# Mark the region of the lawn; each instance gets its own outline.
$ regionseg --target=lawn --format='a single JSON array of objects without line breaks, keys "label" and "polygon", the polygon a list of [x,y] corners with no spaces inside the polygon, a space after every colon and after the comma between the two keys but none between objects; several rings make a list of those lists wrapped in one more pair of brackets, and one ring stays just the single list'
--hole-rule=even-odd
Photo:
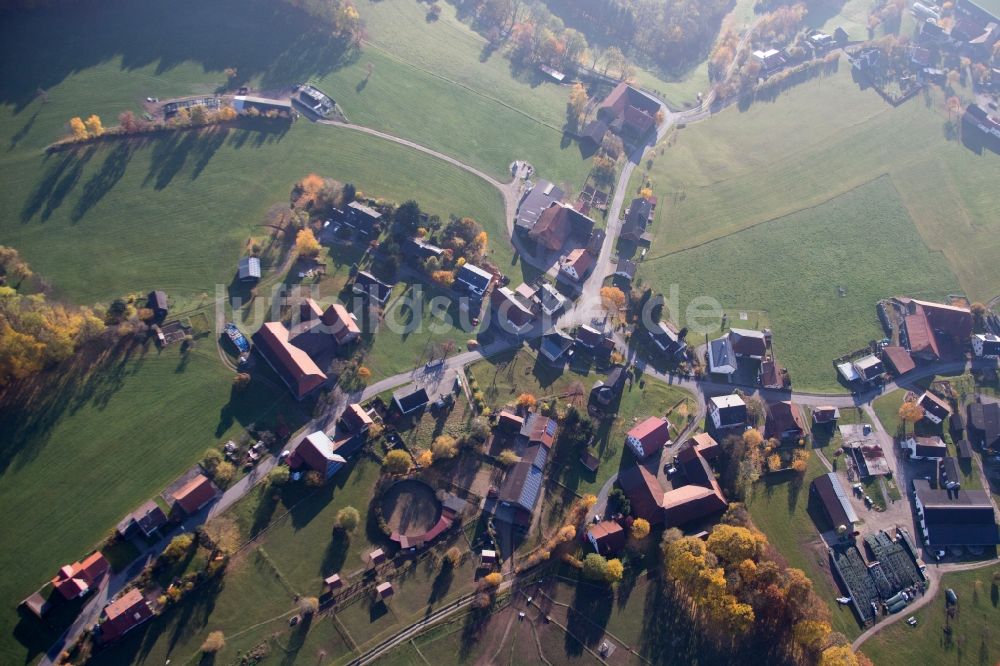
[{"label": "lawn", "polygon": [[55,636],[39,634],[37,622],[26,620],[19,625],[15,605],[54,574],[58,567],[84,556],[111,531],[123,515],[151,497],[199,459],[206,448],[239,434],[248,422],[273,423],[280,414],[293,429],[307,416],[285,394],[258,382],[230,401],[232,373],[219,363],[214,347],[205,339],[185,361],[176,345],[161,352],[152,347],[120,356],[60,388],[48,385],[49,397],[33,399],[24,410],[12,408],[0,417],[0,516],[0,543],[20,545],[2,550],[0,565],[17,575],[0,577],[0,594],[9,601],[0,615],[3,628],[0,649],[4,662],[21,662],[49,646]]},{"label": "lawn", "polygon": [[903,403],[905,397],[908,392],[906,389],[897,389],[888,393],[881,395],[873,401],[872,405],[878,418],[886,432],[894,437],[899,432],[901,423],[899,416],[899,410]]},{"label": "lawn", "polygon": [[[920,663],[953,664],[973,663],[994,664],[1000,659],[1000,632],[995,631],[1000,619],[1000,593],[998,587],[1000,568],[994,565],[983,569],[945,574],[933,601],[913,614],[919,624],[913,628],[902,622],[897,622],[877,634],[863,644],[861,649],[878,666],[889,666]],[[959,600],[958,611],[953,619],[947,618],[944,591],[947,587],[955,590]],[[943,632],[945,626],[951,626],[952,632],[950,637]]]},{"label": "lawn", "polygon": [[562,369],[555,367],[541,356],[522,348],[517,350],[503,353],[473,363],[468,368],[469,375],[476,381],[488,404],[496,408],[513,403],[521,393],[530,393],[537,398],[558,397],[571,400],[579,408],[585,408],[588,393],[597,376],[591,376],[591,367]]},{"label": "lawn", "polygon": [[[963,290],[974,300],[985,300],[1000,292],[1000,274],[990,268],[1000,252],[996,231],[1000,224],[993,212],[1000,196],[993,184],[1000,176],[1000,154],[967,149],[962,143],[946,141],[941,127],[946,119],[942,97],[937,91],[896,108],[889,107],[873,91],[862,91],[852,82],[848,67],[842,66],[839,74],[811,80],[779,96],[774,103],[758,102],[744,112],[733,107],[705,122],[680,130],[676,143],[655,158],[651,176],[668,224],[659,226],[649,257],[664,256],[770,220],[833,201],[844,193],[887,174],[928,248],[943,255]],[[883,220],[870,220],[879,240],[897,240],[882,228]],[[666,272],[643,265],[640,274],[664,276]],[[645,170],[637,170],[630,187],[637,189]],[[839,244],[825,248],[827,254],[838,254]]]},{"label": "lawn", "polygon": [[746,503],[754,522],[791,566],[802,569],[812,581],[816,592],[830,607],[832,627],[851,638],[862,632],[853,614],[847,607],[835,603],[834,598],[840,595],[829,570],[829,559],[813,518],[823,512],[811,510],[809,489],[813,479],[827,471],[815,454],[810,458],[805,476],[801,479],[787,475],[771,476],[757,483]]},{"label": "lawn", "polygon": [[[666,293],[672,285],[679,285],[679,313],[684,313],[697,297],[713,298],[730,317],[730,325],[736,325],[734,310],[765,309],[774,334],[774,351],[778,361],[788,368],[795,389],[843,391],[831,362],[836,356],[862,347],[882,335],[873,306],[879,298],[896,293],[913,293],[939,299],[958,286],[941,257],[926,248],[888,178],[882,178],[847,192],[833,200],[695,247],[645,261],[641,266],[644,282]],[[672,313],[672,318],[687,326],[693,321]],[[837,286],[846,289],[846,296],[838,297]],[[658,239],[668,235],[660,226]],[[892,271],[875,269],[891,265]]]},{"label": "lawn", "polygon": [[385,313],[371,347],[365,358],[365,365],[371,369],[375,380],[415,369],[442,355],[440,345],[448,341],[454,343],[456,351],[464,351],[467,341],[476,338],[476,327],[471,326],[468,315],[460,314],[454,294],[429,284],[415,283],[397,285],[385,309]]}]

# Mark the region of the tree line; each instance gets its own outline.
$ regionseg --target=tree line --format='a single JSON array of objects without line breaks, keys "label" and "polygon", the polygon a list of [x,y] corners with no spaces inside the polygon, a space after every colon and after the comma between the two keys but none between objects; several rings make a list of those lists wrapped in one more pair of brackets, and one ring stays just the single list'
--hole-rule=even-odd
[{"label": "tree line", "polygon": [[788,567],[766,538],[753,524],[744,505],[733,504],[706,540],[685,536],[676,528],[664,532],[662,544],[667,594],[684,609],[696,626],[709,640],[732,654],[743,652],[767,656],[768,663],[793,664],[818,664],[822,666],[863,666],[872,663],[862,653],[853,653],[849,640],[842,634],[831,629],[829,609],[815,592],[811,581],[801,570]]}]

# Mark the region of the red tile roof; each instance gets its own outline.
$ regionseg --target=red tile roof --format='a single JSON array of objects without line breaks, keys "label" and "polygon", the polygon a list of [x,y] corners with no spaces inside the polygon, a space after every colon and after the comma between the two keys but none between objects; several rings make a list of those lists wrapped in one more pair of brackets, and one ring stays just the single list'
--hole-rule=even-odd
[{"label": "red tile roof", "polygon": [[272,366],[290,387],[297,398],[301,399],[326,382],[328,377],[316,364],[307,352],[289,343],[289,330],[280,322],[266,322],[253,336],[254,341]]},{"label": "red tile roof", "polygon": [[940,358],[940,353],[936,339],[926,314],[922,309],[918,308],[915,314],[907,315],[904,320],[910,351],[915,354],[928,355],[935,359]]},{"label": "red tile roof", "polygon": [[901,346],[888,346],[883,349],[883,357],[894,367],[897,374],[901,375],[914,369],[916,366],[909,352]]},{"label": "red tile roof", "polygon": [[180,507],[185,513],[190,514],[196,513],[216,496],[217,490],[210,480],[204,474],[198,474],[179,489],[173,493],[172,497],[176,505]]},{"label": "red tile roof", "polygon": [[691,437],[695,450],[707,459],[711,459],[717,456],[720,452],[720,447],[717,441],[709,434],[703,432]]},{"label": "red tile roof", "polygon": [[350,403],[341,417],[351,431],[356,431],[368,426],[372,425],[373,421],[361,405],[356,403]]},{"label": "red tile roof", "polygon": [[963,340],[971,335],[973,326],[973,317],[969,308],[959,307],[940,303],[930,302],[913,299],[912,302],[924,311],[931,324],[933,330],[940,330],[947,334]]},{"label": "red tile roof", "polygon": [[529,233],[528,237],[549,250],[559,250],[571,236],[589,237],[594,225],[593,220],[577,211],[571,206],[554,202],[540,214],[537,221]]},{"label": "red tile roof", "polygon": [[662,509],[664,492],[655,476],[644,467],[636,465],[619,472],[618,482],[630,500],[632,511],[638,517],[644,518],[654,526],[663,523],[663,513]]},{"label": "red tile roof", "polygon": [[800,409],[797,405],[789,401],[782,401],[768,404],[765,431],[765,438],[780,437],[784,432],[795,430],[801,434],[805,432],[806,428]]},{"label": "red tile roof", "polygon": [[104,556],[99,552],[94,552],[81,562],[77,562],[62,567],[57,575],[50,581],[56,590],[66,599],[74,599],[98,582],[110,569],[110,565]]},{"label": "red tile roof", "polygon": [[659,417],[649,417],[629,430],[626,437],[637,440],[641,446],[643,458],[659,451],[670,439],[670,425],[666,418]]},{"label": "red tile roof", "polygon": [[104,610],[105,620],[101,625],[101,641],[106,642],[112,640],[124,634],[131,629],[152,617],[152,612],[139,589],[134,588],[109,604]]},{"label": "red tile roof", "polygon": [[561,262],[561,269],[573,268],[576,274],[577,279],[581,279],[584,275],[594,264],[594,257],[584,248],[577,248],[568,254]]},{"label": "red tile roof", "polygon": [[321,320],[324,325],[331,329],[331,332],[338,344],[344,344],[358,337],[361,332],[360,328],[356,322],[345,307],[338,303],[334,303],[327,308],[322,315]]},{"label": "red tile roof", "polygon": [[613,554],[618,552],[623,549],[626,543],[626,535],[624,530],[618,522],[614,521],[603,521],[589,526],[587,532],[596,542],[599,553],[603,555]]}]

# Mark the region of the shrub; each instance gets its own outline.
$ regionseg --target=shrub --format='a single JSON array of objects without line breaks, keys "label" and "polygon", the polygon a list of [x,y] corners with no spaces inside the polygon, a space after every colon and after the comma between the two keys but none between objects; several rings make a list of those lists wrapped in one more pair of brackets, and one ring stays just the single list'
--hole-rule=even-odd
[{"label": "shrub", "polygon": [[608,562],[606,558],[596,553],[591,553],[586,556],[583,563],[582,572],[583,576],[591,580],[599,581],[607,579],[608,571]]},{"label": "shrub", "polygon": [[434,439],[431,448],[434,460],[443,459],[447,459],[454,458],[458,452],[458,443],[456,439],[449,435],[440,435]]},{"label": "shrub", "polygon": [[313,470],[305,474],[305,484],[310,487],[319,487],[324,485],[325,480],[323,476],[320,472]]},{"label": "shrub", "polygon": [[319,609],[319,600],[315,597],[301,597],[298,603],[300,612],[304,615],[308,616],[316,613]]},{"label": "shrub", "polygon": [[636,541],[640,541],[646,538],[650,532],[650,525],[648,521],[642,518],[637,518],[633,523],[630,530],[631,537]]},{"label": "shrub", "polygon": [[503,578],[502,574],[496,572],[488,574],[483,578],[483,582],[486,586],[494,588],[499,586],[502,582]]},{"label": "shrub", "polygon": [[398,474],[406,473],[412,467],[413,463],[412,457],[408,452],[398,449],[394,449],[387,454],[383,466],[389,473]]},{"label": "shrub", "polygon": [[613,583],[621,581],[624,573],[624,567],[622,563],[619,559],[612,559],[607,561],[606,572],[605,578],[608,582]]},{"label": "shrub", "polygon": [[504,449],[499,453],[498,458],[499,464],[505,467],[509,467],[517,463],[520,459],[513,449]]},{"label": "shrub", "polygon": [[288,467],[284,465],[280,465],[275,467],[268,473],[267,482],[271,485],[279,487],[285,485],[289,481],[290,475],[290,471]]},{"label": "shrub", "polygon": [[462,553],[457,547],[453,546],[447,550],[442,561],[453,567],[457,567],[461,562]]},{"label": "shrub", "polygon": [[214,654],[222,650],[225,646],[225,639],[223,631],[214,631],[209,633],[201,647],[201,651],[206,654]]},{"label": "shrub", "polygon": [[360,514],[356,508],[348,506],[339,510],[336,516],[336,527],[344,532],[351,533],[357,528],[360,522]]},{"label": "shrub", "polygon": [[188,553],[194,544],[193,534],[187,533],[183,533],[173,538],[163,552],[163,556],[167,559],[176,561]]},{"label": "shrub", "polygon": [[222,461],[216,466],[213,479],[222,487],[226,487],[231,483],[235,476],[236,472],[235,466],[231,463],[227,461]]}]

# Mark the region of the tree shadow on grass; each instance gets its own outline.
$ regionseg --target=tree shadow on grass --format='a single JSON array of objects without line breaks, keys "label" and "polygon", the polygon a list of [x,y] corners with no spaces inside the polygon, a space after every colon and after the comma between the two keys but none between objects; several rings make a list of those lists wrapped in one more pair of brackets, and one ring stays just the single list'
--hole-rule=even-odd
[{"label": "tree shadow on grass", "polygon": [[4,472],[16,457],[19,466],[28,465],[47,443],[51,431],[64,416],[73,414],[85,405],[103,409],[121,388],[127,376],[135,372],[138,366],[134,356],[142,347],[128,337],[105,349],[100,348],[104,343],[99,341],[85,347],[68,360],[51,370],[10,385],[0,395],[0,475]]},{"label": "tree shadow on grass", "polygon": [[594,649],[604,635],[610,616],[612,604],[608,600],[610,589],[604,586],[589,584],[581,581],[575,586],[574,597],[567,614],[567,632],[565,636],[565,650],[568,655],[577,656],[584,654],[584,646]]},{"label": "tree shadow on grass", "polygon": [[345,563],[350,543],[350,536],[342,530],[333,530],[332,537],[324,554],[320,567],[320,575],[325,577],[338,572],[342,569]]},{"label": "tree shadow on grass", "polygon": [[113,147],[107,154],[99,172],[93,175],[85,184],[82,192],[70,216],[72,222],[77,222],[112,189],[124,175],[135,148],[136,142],[129,140],[116,141]]},{"label": "tree shadow on grass", "polygon": [[28,222],[37,214],[41,213],[40,217],[42,221],[48,220],[54,211],[61,206],[66,197],[79,181],[84,167],[96,153],[98,147],[91,145],[85,148],[72,149],[55,156],[46,156],[45,161],[53,160],[45,174],[28,197],[21,211],[20,218],[22,222]]},{"label": "tree shadow on grass", "polygon": [[[0,93],[0,104],[12,104],[18,114],[37,97],[39,89],[52,89],[70,76],[100,64],[120,61],[122,70],[129,71],[154,65],[157,76],[188,62],[199,63],[204,72],[219,72],[219,81],[224,80],[223,69],[235,67],[239,75],[231,83],[239,86],[259,76],[261,88],[268,90],[328,74],[356,60],[358,53],[348,39],[332,35],[330,29],[308,14],[283,3],[218,0],[211,2],[180,0],[166,4],[148,0],[110,0],[95,7],[88,4],[68,6],[26,12],[0,24],[0,60],[22,64],[10,72]],[[87,39],[74,44],[74,48],[36,49],[38,44],[63,44],[69,35],[86,34]],[[27,62],[17,54],[34,53]],[[217,26],[226,25],[227,31],[220,33]],[[157,94],[154,89],[142,94]]]}]

